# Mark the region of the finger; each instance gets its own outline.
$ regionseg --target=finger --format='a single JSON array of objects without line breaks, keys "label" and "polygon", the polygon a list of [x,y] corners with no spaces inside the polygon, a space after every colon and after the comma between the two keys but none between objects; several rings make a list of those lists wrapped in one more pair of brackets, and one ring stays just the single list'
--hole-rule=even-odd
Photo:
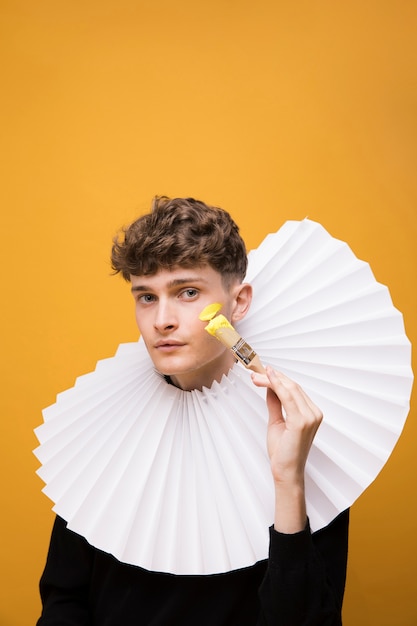
[{"label": "finger", "polygon": [[268,387],[270,386],[270,382],[266,374],[255,373],[251,373],[251,377],[254,384],[259,387]]},{"label": "finger", "polygon": [[267,394],[266,398],[269,416],[269,424],[276,422],[285,422],[282,410],[282,405],[280,400],[276,394],[271,388],[267,388]]},{"label": "finger", "polygon": [[[278,396],[281,406],[284,404],[293,404],[295,409],[296,403],[293,396],[297,393],[308,398],[301,388],[297,386],[295,382],[290,379],[280,372],[276,371],[268,365],[265,374],[253,373],[251,375],[253,383],[257,386],[266,388]],[[305,408],[303,404],[301,408]]]},{"label": "finger", "polygon": [[271,386],[279,398],[286,414],[303,416],[320,422],[322,418],[322,412],[297,383],[280,372],[275,371],[271,368],[267,367],[266,373]]},{"label": "finger", "polygon": [[292,379],[287,376],[281,372],[267,366],[267,375],[268,379],[273,386],[275,380],[275,383],[281,386],[294,396],[298,395],[304,398],[305,401],[312,407],[316,406],[309,397],[301,386]]}]

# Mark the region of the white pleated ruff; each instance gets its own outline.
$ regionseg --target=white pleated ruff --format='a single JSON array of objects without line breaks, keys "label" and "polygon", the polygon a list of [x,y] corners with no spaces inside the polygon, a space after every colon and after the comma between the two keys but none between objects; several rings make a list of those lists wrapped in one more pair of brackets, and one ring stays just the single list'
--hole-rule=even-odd
[{"label": "white pleated ruff", "polygon": [[[154,369],[142,340],[120,345],[115,357],[99,361],[94,372],[78,378],[74,387],[58,395],[56,403],[43,411],[44,423],[35,431],[41,445],[34,451],[42,466],[37,472],[46,484],[44,491],[54,503],[54,511],[66,520],[70,529],[84,536],[92,545],[114,555],[118,560],[150,570],[180,574],[205,574],[220,573],[249,566],[268,556],[268,528],[273,522],[274,494],[266,447],[267,414],[263,391],[253,386],[249,372],[239,364],[208,390],[185,392],[168,384]],[[311,450],[306,469],[307,509],[313,531],[325,526],[340,512],[351,506],[382,469],[400,436],[408,411],[412,384],[411,347],[405,333],[402,315],[393,305],[387,288],[376,281],[367,263],[357,259],[347,244],[331,237],[322,226],[309,220],[286,223],[277,233],[268,235],[259,248],[250,253],[247,280],[254,286],[254,299],[249,313],[236,329],[256,350],[264,364],[270,364],[298,382],[325,414]]]}]

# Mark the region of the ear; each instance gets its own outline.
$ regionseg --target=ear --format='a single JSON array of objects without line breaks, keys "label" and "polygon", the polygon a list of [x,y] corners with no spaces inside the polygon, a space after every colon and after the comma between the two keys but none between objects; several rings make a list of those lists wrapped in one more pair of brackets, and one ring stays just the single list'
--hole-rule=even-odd
[{"label": "ear", "polygon": [[235,287],[234,302],[231,319],[232,323],[240,320],[244,318],[250,307],[252,299],[253,292],[251,284],[245,283],[241,283]]}]

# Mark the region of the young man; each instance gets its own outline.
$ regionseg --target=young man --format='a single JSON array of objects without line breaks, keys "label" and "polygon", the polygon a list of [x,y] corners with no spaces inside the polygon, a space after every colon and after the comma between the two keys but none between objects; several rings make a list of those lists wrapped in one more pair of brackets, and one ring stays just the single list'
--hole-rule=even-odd
[{"label": "young man", "polygon": [[[341,514],[326,528],[312,535],[307,519],[304,480],[305,465],[312,442],[322,419],[321,412],[299,386],[282,374],[267,367],[265,375],[252,374],[253,385],[265,388],[268,414],[267,445],[275,498],[274,520],[270,532],[269,558],[232,571],[209,575],[179,575],[154,571],[120,562],[109,554],[92,546],[81,536],[67,529],[65,520],[56,517],[47,563],[41,581],[43,611],[37,626],[130,626],[153,625],[259,626],[340,625],[346,570],[348,534],[348,512]],[[162,197],[154,200],[151,212],[135,221],[113,244],[112,267],[130,282],[135,304],[137,325],[155,368],[165,379],[166,383],[186,392],[210,387],[227,375],[234,364],[233,354],[205,331],[199,316],[204,307],[215,302],[222,303],[222,313],[233,324],[243,319],[251,304],[252,286],[243,282],[247,265],[246,250],[237,227],[227,212],[192,199],[170,199]],[[168,517],[163,523],[167,528],[172,521]]]}]

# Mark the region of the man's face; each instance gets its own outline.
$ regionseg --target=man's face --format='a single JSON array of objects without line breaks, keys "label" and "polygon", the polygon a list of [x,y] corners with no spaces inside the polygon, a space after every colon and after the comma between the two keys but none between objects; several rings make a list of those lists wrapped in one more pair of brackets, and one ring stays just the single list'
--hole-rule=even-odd
[{"label": "man's face", "polygon": [[223,303],[222,314],[233,322],[234,316],[239,317],[239,294],[242,286],[236,283],[226,290],[220,274],[209,265],[195,268],[176,268],[172,270],[160,270],[157,274],[150,276],[131,276],[132,292],[135,300],[137,325],[156,369],[162,374],[169,375],[173,383],[184,390],[200,389],[204,386],[210,387],[215,379],[219,381],[224,373],[228,372],[234,361],[233,354],[217,340],[205,331],[206,322],[200,320],[199,315],[206,305],[216,302]]}]

